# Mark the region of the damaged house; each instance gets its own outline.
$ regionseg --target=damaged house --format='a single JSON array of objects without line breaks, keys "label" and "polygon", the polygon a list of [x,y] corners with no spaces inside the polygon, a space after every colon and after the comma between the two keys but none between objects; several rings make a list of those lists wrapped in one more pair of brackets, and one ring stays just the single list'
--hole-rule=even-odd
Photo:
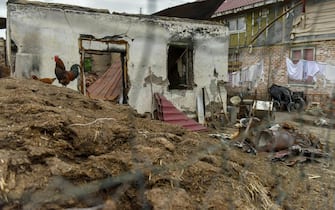
[{"label": "damaged house", "polygon": [[[67,87],[77,90],[93,98],[112,100],[117,100],[121,103],[126,103],[136,109],[139,113],[152,112],[153,93],[158,93],[174,104],[178,109],[195,113],[197,106],[196,102],[199,95],[204,96],[205,105],[222,98],[225,105],[226,92],[223,87],[217,88],[221,84],[228,81],[228,49],[229,39],[228,28],[222,24],[209,21],[197,21],[186,19],[151,16],[110,13],[106,10],[86,8],[68,5],[12,0],[7,3],[7,46],[12,41],[17,47],[17,51],[13,51],[9,47],[7,59],[10,66],[12,75],[21,78],[30,78],[32,74],[44,78],[53,78],[55,65],[54,56],[59,56],[63,61],[67,70],[74,64],[80,64],[81,68],[80,74],[76,80],[71,82]],[[59,85],[57,80],[52,84]]]},{"label": "damaged house", "polygon": [[[307,102],[313,102],[326,103],[335,81],[334,76],[335,68],[334,51],[335,29],[333,21],[335,14],[335,1],[327,0],[320,1],[316,0],[307,1],[303,0],[225,0],[218,5],[212,4],[221,1],[213,1],[206,0],[182,5],[156,13],[163,16],[178,17],[188,14],[190,18],[194,18],[194,8],[199,4],[204,4],[216,6],[216,10],[208,10],[211,14],[206,14],[203,19],[221,22],[229,27],[230,40],[229,45],[229,83],[226,87],[230,96],[242,93],[249,96],[268,100],[268,88],[273,84],[285,86],[298,93],[303,95]],[[185,11],[182,15],[180,11],[182,7]]]}]

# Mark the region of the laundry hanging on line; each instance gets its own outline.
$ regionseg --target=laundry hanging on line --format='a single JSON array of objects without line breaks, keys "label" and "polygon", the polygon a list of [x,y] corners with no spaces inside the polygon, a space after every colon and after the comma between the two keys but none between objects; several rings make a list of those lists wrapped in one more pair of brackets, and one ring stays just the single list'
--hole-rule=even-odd
[{"label": "laundry hanging on line", "polygon": [[310,77],[314,81],[316,81],[316,75],[321,74],[325,77],[325,80],[329,80],[330,81],[335,82],[335,66],[330,64],[318,62],[316,61],[309,61],[301,59],[295,64],[288,58],[286,58],[287,72],[289,79],[307,81],[308,81]]},{"label": "laundry hanging on line", "polygon": [[241,70],[229,73],[229,82],[231,83],[232,87],[236,87],[240,86],[244,83],[247,82],[251,82],[252,87],[257,87],[259,81],[265,80],[264,79],[264,67],[263,60],[261,61],[248,67],[246,67]]}]

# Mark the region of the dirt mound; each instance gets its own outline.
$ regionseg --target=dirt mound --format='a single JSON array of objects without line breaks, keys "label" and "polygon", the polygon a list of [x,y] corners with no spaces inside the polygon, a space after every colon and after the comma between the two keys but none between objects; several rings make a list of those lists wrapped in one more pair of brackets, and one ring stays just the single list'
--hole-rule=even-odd
[{"label": "dirt mound", "polygon": [[[332,196],[334,187],[332,168],[316,163],[305,164],[300,167],[291,167],[278,163],[271,163],[266,154],[253,155],[244,153],[225,144],[217,139],[211,138],[205,133],[191,133],[179,127],[168,125],[161,122],[143,118],[129,107],[113,104],[106,101],[92,100],[69,89],[45,84],[38,81],[12,79],[0,79],[0,126],[0,188],[1,204],[3,209],[56,209],[79,208],[104,209],[278,209],[306,209],[313,208],[317,205],[326,209],[332,207],[333,202],[327,195]],[[311,179],[309,174],[322,175],[322,178]]]}]

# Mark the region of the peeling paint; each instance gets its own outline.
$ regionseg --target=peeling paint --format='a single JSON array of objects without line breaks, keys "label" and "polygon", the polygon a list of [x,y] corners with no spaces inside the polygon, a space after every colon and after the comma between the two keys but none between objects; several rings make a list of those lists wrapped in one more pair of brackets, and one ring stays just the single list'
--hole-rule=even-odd
[{"label": "peeling paint", "polygon": [[168,86],[169,84],[169,82],[167,78],[163,80],[163,78],[164,77],[160,76],[159,77],[154,74],[150,74],[152,75],[148,75],[145,79],[144,77],[144,82],[143,87],[147,87],[147,85],[153,84],[161,86]]},{"label": "peeling paint", "polygon": [[218,91],[217,85],[217,81],[216,79],[212,79],[210,83],[209,88],[211,95],[215,97],[216,95],[217,97]]}]

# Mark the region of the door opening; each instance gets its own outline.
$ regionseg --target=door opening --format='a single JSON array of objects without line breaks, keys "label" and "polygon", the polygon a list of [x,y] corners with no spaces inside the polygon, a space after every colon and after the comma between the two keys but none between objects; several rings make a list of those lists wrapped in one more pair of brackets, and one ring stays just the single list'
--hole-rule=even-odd
[{"label": "door opening", "polygon": [[115,101],[122,104],[127,104],[128,100],[129,80],[127,74],[127,51],[128,45],[126,41],[105,40],[107,39],[100,40],[94,38],[80,37],[80,45],[81,61],[83,69],[82,75],[81,90],[82,93],[92,98]]}]

